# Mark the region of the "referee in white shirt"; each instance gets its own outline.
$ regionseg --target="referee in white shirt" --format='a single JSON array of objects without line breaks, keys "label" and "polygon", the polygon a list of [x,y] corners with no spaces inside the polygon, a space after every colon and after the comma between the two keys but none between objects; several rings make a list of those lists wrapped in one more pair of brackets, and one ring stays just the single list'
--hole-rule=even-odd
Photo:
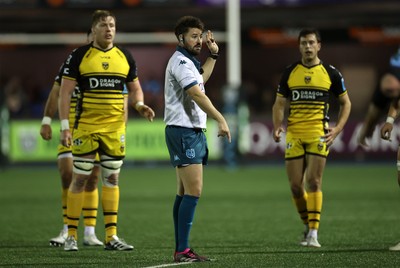
[{"label": "referee in white shirt", "polygon": [[175,237],[176,245],[174,257],[175,262],[192,262],[209,261],[207,257],[199,256],[189,247],[189,236],[197,203],[202,191],[203,181],[203,165],[207,164],[208,148],[205,134],[207,115],[218,122],[218,136],[225,137],[231,142],[231,136],[229,128],[225,119],[219,111],[215,108],[210,100],[206,95],[204,85],[208,80],[214,68],[218,56],[219,48],[214,39],[211,31],[206,32],[206,43],[210,53],[206,61],[202,66],[195,56],[199,55],[202,47],[204,24],[200,19],[190,16],[185,16],[179,19],[175,27],[175,34],[179,42],[176,50],[168,62],[165,78],[165,107],[164,120],[166,124],[166,142],[169,152],[172,165],[176,168],[177,186],[177,193],[173,209],[173,215],[175,230]]}]

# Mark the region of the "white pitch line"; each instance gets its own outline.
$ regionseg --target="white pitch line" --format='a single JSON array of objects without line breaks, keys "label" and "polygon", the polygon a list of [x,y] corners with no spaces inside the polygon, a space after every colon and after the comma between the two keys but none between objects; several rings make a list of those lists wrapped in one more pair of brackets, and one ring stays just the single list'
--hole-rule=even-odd
[{"label": "white pitch line", "polygon": [[174,263],[164,264],[154,266],[142,267],[145,268],[159,268],[166,267],[177,266],[182,265],[193,264],[190,262],[182,262],[178,263]]}]

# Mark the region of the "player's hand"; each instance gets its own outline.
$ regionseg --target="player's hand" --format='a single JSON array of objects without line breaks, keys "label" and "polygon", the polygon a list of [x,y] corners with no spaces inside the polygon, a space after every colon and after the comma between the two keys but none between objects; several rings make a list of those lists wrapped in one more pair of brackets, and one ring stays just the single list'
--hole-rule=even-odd
[{"label": "player's hand", "polygon": [[68,147],[70,147],[72,144],[72,137],[71,133],[69,129],[67,129],[60,132],[60,142],[63,146]]},{"label": "player's hand", "polygon": [[150,107],[146,105],[142,105],[139,109],[138,111],[140,115],[147,119],[151,122],[152,122],[155,116],[155,112]]},{"label": "player's hand", "polygon": [[337,135],[339,135],[340,130],[339,132],[335,127],[328,127],[324,129],[324,130],[326,134],[321,138],[324,138],[325,142],[327,147],[330,147],[335,139]]},{"label": "player's hand", "polygon": [[326,134],[322,137],[325,139],[326,146],[329,147],[332,145],[335,139],[339,134],[341,130],[335,127],[327,127],[329,128],[325,128],[325,130]]},{"label": "player's hand", "polygon": [[273,137],[274,141],[278,143],[279,141],[280,143],[281,137],[281,133],[284,133],[285,131],[283,127],[279,127],[278,129],[274,129],[273,133]]},{"label": "player's hand", "polygon": [[218,137],[227,137],[229,143],[231,143],[231,135],[230,130],[228,126],[228,125],[225,120],[222,122],[218,123]]},{"label": "player's hand", "polygon": [[52,129],[50,125],[44,124],[42,125],[41,126],[40,133],[41,137],[45,140],[51,140],[52,138]]},{"label": "player's hand", "polygon": [[208,48],[210,52],[210,53],[214,54],[218,54],[219,50],[219,48],[213,36],[213,34],[209,29],[206,34],[206,43]]},{"label": "player's hand", "polygon": [[387,123],[387,122],[382,126],[381,131],[381,138],[385,140],[391,141],[390,137],[391,135],[391,133],[393,129],[393,124]]}]

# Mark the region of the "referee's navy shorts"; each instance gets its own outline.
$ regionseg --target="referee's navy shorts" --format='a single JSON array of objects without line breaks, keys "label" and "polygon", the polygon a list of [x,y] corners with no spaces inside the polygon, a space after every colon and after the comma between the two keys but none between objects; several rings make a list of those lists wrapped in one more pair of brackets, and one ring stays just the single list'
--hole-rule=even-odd
[{"label": "referee's navy shorts", "polygon": [[188,128],[177,126],[172,126],[170,125],[165,128],[166,143],[169,151],[171,164],[175,167],[178,166],[182,166],[192,164],[201,164],[206,165],[208,160],[208,149],[206,137],[203,129],[192,128]]}]

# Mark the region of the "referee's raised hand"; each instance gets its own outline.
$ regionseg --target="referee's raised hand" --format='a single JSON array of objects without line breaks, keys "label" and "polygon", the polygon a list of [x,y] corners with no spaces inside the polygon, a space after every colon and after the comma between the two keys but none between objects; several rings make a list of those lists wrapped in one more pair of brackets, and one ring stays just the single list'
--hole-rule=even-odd
[{"label": "referee's raised hand", "polygon": [[219,50],[219,48],[213,36],[213,34],[209,29],[206,34],[206,43],[208,48],[210,52],[210,53],[214,54],[218,54]]}]

